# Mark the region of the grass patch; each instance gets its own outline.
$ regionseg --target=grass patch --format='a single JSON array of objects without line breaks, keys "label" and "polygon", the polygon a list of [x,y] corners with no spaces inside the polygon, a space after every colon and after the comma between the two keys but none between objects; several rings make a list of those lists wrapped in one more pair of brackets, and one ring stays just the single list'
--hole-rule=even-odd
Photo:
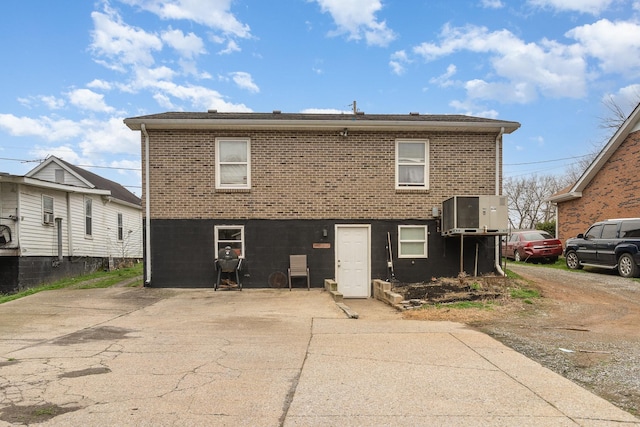
[{"label": "grass patch", "polygon": [[[100,271],[85,275],[69,278],[62,279],[54,282],[27,289],[18,293],[7,295],[0,295],[0,304],[18,299],[44,291],[74,287],[80,289],[105,288],[112,286],[125,280],[134,278],[143,274],[143,263],[133,264],[133,267],[124,268],[112,271]],[[133,286],[140,285],[136,281]]]},{"label": "grass patch", "polygon": [[441,309],[445,308],[449,309],[453,308],[454,309],[471,309],[492,310],[494,307],[494,303],[490,302],[474,301],[461,301],[457,302],[444,304],[438,303],[433,306],[437,309]]},{"label": "grass patch", "polygon": [[527,299],[531,304],[530,298],[540,298],[540,293],[538,290],[532,289],[518,288],[514,288],[510,290],[510,294],[511,298],[518,299],[522,299],[526,301]]}]

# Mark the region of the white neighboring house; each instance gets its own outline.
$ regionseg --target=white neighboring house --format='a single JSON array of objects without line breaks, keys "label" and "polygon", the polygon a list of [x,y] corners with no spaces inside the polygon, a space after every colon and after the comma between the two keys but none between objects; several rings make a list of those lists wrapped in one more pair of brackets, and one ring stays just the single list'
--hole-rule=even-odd
[{"label": "white neighboring house", "polygon": [[24,176],[0,174],[0,293],[10,293],[64,277],[87,273],[109,266],[116,266],[125,261],[136,261],[142,258],[142,215],[141,200],[121,185],[52,156]]}]

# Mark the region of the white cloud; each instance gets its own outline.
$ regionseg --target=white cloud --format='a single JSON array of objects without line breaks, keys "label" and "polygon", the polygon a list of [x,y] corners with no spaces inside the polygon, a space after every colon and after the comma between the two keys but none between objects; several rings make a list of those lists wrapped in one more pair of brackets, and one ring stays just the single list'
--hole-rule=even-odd
[{"label": "white cloud", "polygon": [[[122,160],[112,161],[109,163],[109,167],[114,168],[119,168],[118,174],[123,175],[132,175],[141,180],[142,175],[141,170],[141,160],[128,160],[124,159]],[[128,189],[131,191],[135,193],[132,189]],[[139,196],[139,190],[138,193]]]},{"label": "white cloud", "polygon": [[113,117],[108,120],[93,121],[87,124],[78,145],[82,151],[82,155],[86,157],[95,157],[96,154],[124,154],[139,155],[140,151],[140,134],[132,131],[124,125],[122,117]]},{"label": "white cloud", "polygon": [[448,87],[454,84],[450,79],[456,74],[457,68],[454,64],[450,64],[447,68],[446,72],[439,76],[430,79],[430,83],[435,84],[441,87]]},{"label": "white cloud", "polygon": [[55,110],[63,108],[65,105],[65,100],[54,96],[39,95],[39,96],[20,97],[16,99],[20,104],[27,108],[32,108],[41,103],[51,110]]},{"label": "white cloud", "polygon": [[66,102],[62,99],[52,96],[40,96],[38,97],[48,108],[53,109],[60,109],[64,107]]},{"label": "white cloud", "polygon": [[[148,88],[159,91],[161,98],[164,102],[170,102],[171,97],[187,102],[194,108],[204,111],[211,109],[216,109],[220,111],[250,112],[251,110],[243,104],[234,104],[226,101],[220,93],[214,90],[200,86],[188,85],[179,85],[175,83],[166,81],[159,81],[155,82],[149,82]],[[160,99],[154,96],[156,100]]]},{"label": "white cloud", "polygon": [[92,89],[94,89],[107,90],[107,91],[112,89],[112,84],[106,81],[98,79],[94,79],[86,85],[88,87]]},{"label": "white cloud", "polygon": [[192,58],[201,54],[205,53],[204,44],[201,38],[193,33],[190,33],[186,35],[180,30],[175,30],[171,29],[162,33],[162,40],[177,51],[182,57],[188,58]]},{"label": "white cloud", "polygon": [[226,48],[218,52],[220,54],[232,54],[230,53],[241,51],[241,50],[237,43],[233,40],[229,40],[226,45]]},{"label": "white cloud", "polygon": [[489,54],[488,59],[493,69],[493,74],[502,81],[498,83],[484,82],[478,79],[470,81],[466,86],[471,96],[513,102],[529,102],[535,98],[538,92],[548,97],[557,98],[561,97],[578,98],[586,95],[586,62],[582,56],[583,52],[578,45],[563,45],[553,41],[543,40],[539,43],[526,43],[507,30],[489,32],[486,27],[471,26],[455,28],[445,25],[440,36],[441,40],[440,44],[426,42],[414,48],[415,53],[430,61],[462,51],[470,51],[476,53]]},{"label": "white cloud", "polygon": [[485,8],[494,9],[499,9],[505,7],[504,3],[500,0],[481,0],[481,6]]},{"label": "white cloud", "polygon": [[61,141],[76,137],[83,132],[84,123],[65,119],[57,119],[44,116],[37,119],[28,117],[19,117],[12,114],[0,114],[0,127],[13,136],[20,136],[37,137],[47,141]]},{"label": "white cloud", "polygon": [[253,82],[251,74],[244,72],[234,72],[230,74],[232,79],[239,87],[247,90],[253,93],[259,93],[260,91],[259,87]]},{"label": "white cloud", "polygon": [[478,117],[482,117],[496,119],[498,116],[498,112],[494,110],[488,110],[481,106],[477,105],[472,102],[468,101],[459,101],[455,100],[449,103],[450,106],[461,112],[461,114],[473,116]]},{"label": "white cloud", "polygon": [[114,108],[107,105],[104,100],[104,95],[92,91],[88,89],[76,89],[68,93],[69,101],[75,106],[83,110],[87,110],[91,111],[109,113],[114,111]]},{"label": "white cloud", "polygon": [[36,146],[30,150],[30,155],[43,159],[53,155],[63,160],[72,164],[79,164],[87,162],[79,156],[70,145],[62,145],[62,146],[52,147],[48,147]]},{"label": "white cloud", "polygon": [[113,70],[124,71],[126,65],[140,65],[149,66],[154,63],[152,52],[162,50],[162,41],[157,35],[149,33],[141,29],[135,28],[124,23],[119,15],[107,6],[105,6],[105,13],[95,11],[91,14],[94,24],[94,29],[92,33],[92,41],[90,48],[93,54],[105,59],[95,60]]},{"label": "white cloud", "polygon": [[249,38],[251,35],[249,26],[238,21],[236,17],[230,12],[232,0],[209,0],[205,1],[199,0],[120,0],[125,3],[136,6],[155,14],[163,19],[184,20],[192,21],[233,36],[243,38]]},{"label": "white cloud", "polygon": [[403,64],[397,61],[395,61],[391,60],[390,62],[389,60],[389,65],[391,68],[393,73],[397,75],[401,75],[405,73],[405,68]]},{"label": "white cloud", "polygon": [[405,71],[405,64],[410,63],[408,56],[404,50],[394,52],[391,56],[389,63],[393,73],[399,75],[403,74]]},{"label": "white cloud", "polygon": [[549,8],[560,11],[573,11],[598,15],[607,9],[612,4],[614,0],[529,0],[529,3],[535,6],[543,8]]},{"label": "white cloud", "polygon": [[640,103],[640,83],[638,84],[632,84],[621,88],[615,93],[606,94],[601,101],[606,105],[611,101],[617,106],[621,108],[625,115],[630,114],[633,109]]},{"label": "white cloud", "polygon": [[364,38],[368,45],[377,46],[386,46],[397,37],[395,33],[387,27],[386,21],[378,21],[375,14],[382,9],[382,4],[380,0],[315,0],[320,6],[323,13],[328,13],[332,16],[337,28],[331,35],[335,35],[348,34],[349,40],[359,40]]},{"label": "white cloud", "polygon": [[579,41],[585,52],[600,61],[600,68],[606,73],[619,73],[638,78],[640,74],[640,25],[634,22],[614,22],[604,19],[591,24],[574,28],[566,33],[566,37],[571,37]]}]

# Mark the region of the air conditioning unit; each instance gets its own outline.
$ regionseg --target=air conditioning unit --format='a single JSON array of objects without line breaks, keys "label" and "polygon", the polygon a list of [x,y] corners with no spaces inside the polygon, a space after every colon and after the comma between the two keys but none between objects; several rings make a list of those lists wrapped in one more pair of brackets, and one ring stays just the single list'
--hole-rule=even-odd
[{"label": "air conditioning unit", "polygon": [[53,213],[44,213],[44,215],[43,220],[44,224],[53,224],[54,220],[54,216]]},{"label": "air conditioning unit", "polygon": [[442,225],[442,235],[458,235],[462,234],[481,235],[499,235],[508,234],[508,215],[507,196],[502,196],[481,195],[479,196],[454,196],[448,199],[443,202]]}]

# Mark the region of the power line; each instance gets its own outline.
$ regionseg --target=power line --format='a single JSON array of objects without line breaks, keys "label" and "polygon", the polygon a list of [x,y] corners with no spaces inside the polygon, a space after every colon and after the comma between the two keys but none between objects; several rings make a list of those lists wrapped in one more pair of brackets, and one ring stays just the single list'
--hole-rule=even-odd
[{"label": "power line", "polygon": [[[108,166],[86,165],[76,165],[74,166],[92,168],[106,169],[121,170],[132,171],[136,171],[140,172],[142,168],[136,168],[116,167]],[[6,158],[0,157],[0,160],[16,161],[24,163],[41,163],[46,159],[42,159],[28,160],[24,159]]]},{"label": "power line", "polygon": [[28,160],[22,159],[6,158],[0,157],[0,160],[16,161],[24,163],[33,163],[37,162],[40,163],[44,161],[46,159],[42,159]]},{"label": "power line", "polygon": [[538,161],[533,162],[515,163],[504,163],[503,166],[514,166],[527,165],[556,162],[567,160],[576,160],[588,157],[593,156],[592,154],[585,154],[587,155],[569,157],[557,159]]}]

